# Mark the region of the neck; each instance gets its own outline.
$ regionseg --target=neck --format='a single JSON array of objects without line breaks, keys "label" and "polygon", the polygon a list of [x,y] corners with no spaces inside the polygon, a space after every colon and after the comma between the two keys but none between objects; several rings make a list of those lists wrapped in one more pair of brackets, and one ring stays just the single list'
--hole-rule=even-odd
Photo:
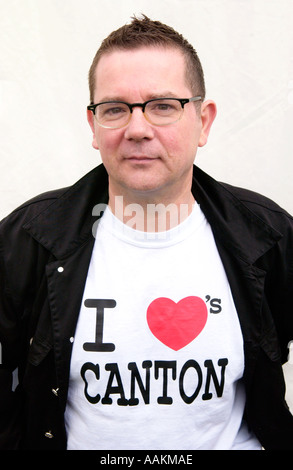
[{"label": "neck", "polygon": [[110,193],[109,202],[109,206],[114,215],[123,222],[134,229],[145,232],[161,232],[172,229],[181,223],[189,216],[192,211],[195,201],[191,191],[174,200],[170,198],[160,198],[159,202],[157,198],[148,196],[147,198],[140,195],[136,194],[135,198],[130,198],[126,195],[122,195],[118,196]]}]

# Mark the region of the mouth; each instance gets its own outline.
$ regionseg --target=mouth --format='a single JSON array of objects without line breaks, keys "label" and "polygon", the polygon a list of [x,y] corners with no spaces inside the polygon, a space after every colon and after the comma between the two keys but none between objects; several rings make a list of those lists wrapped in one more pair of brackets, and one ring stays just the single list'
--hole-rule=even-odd
[{"label": "mouth", "polygon": [[153,161],[157,159],[157,158],[144,155],[135,155],[125,158],[129,161],[135,163],[148,163]]}]

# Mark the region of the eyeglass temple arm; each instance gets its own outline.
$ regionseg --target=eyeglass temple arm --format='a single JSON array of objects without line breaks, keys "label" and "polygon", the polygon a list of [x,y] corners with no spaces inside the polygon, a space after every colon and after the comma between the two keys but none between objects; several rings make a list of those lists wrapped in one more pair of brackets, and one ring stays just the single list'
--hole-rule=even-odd
[{"label": "eyeglass temple arm", "polygon": [[184,106],[184,105],[190,102],[202,101],[202,97],[201,96],[197,96],[195,97],[194,97],[186,99],[182,99],[178,100],[181,102],[182,109]]}]

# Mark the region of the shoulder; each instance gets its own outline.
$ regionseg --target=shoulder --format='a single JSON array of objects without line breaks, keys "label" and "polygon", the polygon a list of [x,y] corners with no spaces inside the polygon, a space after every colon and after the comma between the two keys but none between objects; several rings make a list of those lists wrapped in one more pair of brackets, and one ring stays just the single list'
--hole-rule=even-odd
[{"label": "shoulder", "polygon": [[266,220],[268,223],[272,223],[274,221],[283,221],[287,223],[293,227],[293,217],[283,208],[271,199],[257,192],[243,188],[230,185],[226,183],[220,183],[223,187],[235,197],[243,203],[246,207],[257,215],[261,218]]},{"label": "shoulder", "polygon": [[[99,202],[104,202],[108,200],[107,184],[108,180],[106,171],[102,164],[93,169],[70,186],[45,192],[36,196],[25,202],[3,219],[0,223],[0,252],[1,250],[1,245],[5,247],[24,243],[33,243],[32,239],[37,242],[52,240],[60,237],[63,229],[62,240],[65,233],[73,235],[73,231],[78,238],[82,230],[91,232],[92,222],[92,208]],[[49,246],[46,242],[43,246]],[[33,232],[30,227],[34,227]]]},{"label": "shoulder", "polygon": [[237,208],[237,210],[245,214],[246,218],[250,218],[256,222],[260,219],[268,225],[270,225],[278,231],[282,228],[288,228],[293,231],[293,218],[287,211],[271,199],[257,192],[241,187],[218,181],[206,173],[198,167],[194,166],[193,190],[196,198],[199,195],[202,201],[208,200],[208,207],[211,207],[219,212],[231,214],[231,208]]},{"label": "shoulder", "polygon": [[12,226],[18,225],[21,226],[27,222],[35,217],[58,199],[69,188],[61,188],[42,193],[28,200],[19,206],[3,219],[0,222],[0,231]]},{"label": "shoulder", "polygon": [[38,211],[38,210],[46,207],[52,203],[57,199],[65,192],[70,188],[62,188],[48,191],[35,196],[28,200],[23,203],[14,210],[11,214],[22,212],[28,210],[34,211]]},{"label": "shoulder", "polygon": [[0,229],[11,222],[18,221],[23,224],[31,220],[47,209],[58,200],[63,202],[67,201],[69,206],[69,204],[76,205],[78,201],[88,201],[104,192],[104,190],[107,184],[107,176],[106,171],[102,164],[93,169],[85,175],[81,177],[78,181],[69,186],[45,192],[38,195],[28,200],[22,204],[13,211],[0,222]]}]

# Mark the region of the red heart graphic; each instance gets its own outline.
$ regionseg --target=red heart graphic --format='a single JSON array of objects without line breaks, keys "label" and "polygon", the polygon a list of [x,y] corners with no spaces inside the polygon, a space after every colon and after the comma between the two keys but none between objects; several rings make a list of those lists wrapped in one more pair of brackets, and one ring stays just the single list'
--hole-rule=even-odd
[{"label": "red heart graphic", "polygon": [[176,303],[170,299],[164,297],[155,299],[149,306],[147,312],[147,320],[150,330],[157,339],[170,348],[176,351],[184,347],[196,338],[203,329],[206,323],[208,314],[207,308],[205,302],[200,298],[195,296],[191,296],[183,299]]}]

